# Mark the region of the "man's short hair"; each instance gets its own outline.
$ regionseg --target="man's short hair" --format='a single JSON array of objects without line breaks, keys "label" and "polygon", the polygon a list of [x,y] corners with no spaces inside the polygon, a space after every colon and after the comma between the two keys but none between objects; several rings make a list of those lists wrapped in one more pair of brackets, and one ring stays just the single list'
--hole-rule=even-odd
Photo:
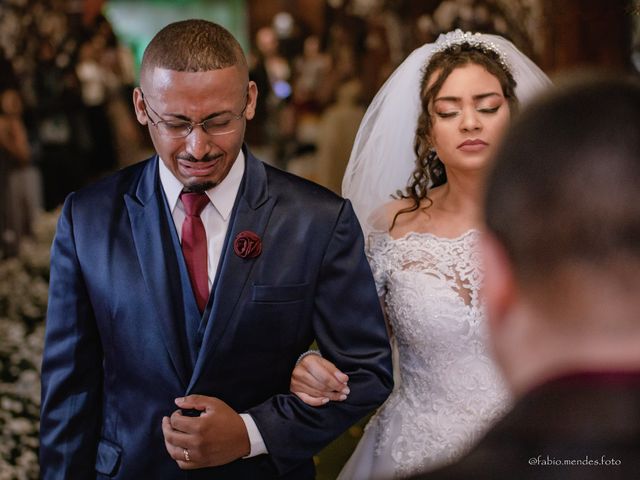
[{"label": "man's short hair", "polygon": [[192,19],[172,23],[166,26],[157,33],[146,48],[142,59],[141,72],[157,67],[182,72],[195,72],[216,70],[238,65],[242,68],[247,69],[246,59],[240,45],[233,35],[225,28],[217,24],[204,20]]},{"label": "man's short hair", "polygon": [[505,247],[515,270],[516,277],[522,282],[542,282],[558,268],[573,263],[586,264],[608,268],[614,265],[638,265],[640,261],[640,81],[636,79],[617,79],[599,76],[566,85],[540,99],[523,112],[506,135],[488,182],[485,209],[487,225]]}]

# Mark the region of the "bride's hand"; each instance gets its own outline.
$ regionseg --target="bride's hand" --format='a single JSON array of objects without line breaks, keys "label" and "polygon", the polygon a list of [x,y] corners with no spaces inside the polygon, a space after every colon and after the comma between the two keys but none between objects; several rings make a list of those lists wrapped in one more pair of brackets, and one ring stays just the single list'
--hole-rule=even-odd
[{"label": "bride's hand", "polygon": [[336,401],[341,401],[346,399],[350,391],[348,387],[348,376],[340,371],[334,364],[318,355],[313,354],[305,356],[297,365],[292,373],[290,387],[290,391],[300,398],[302,401],[311,406],[320,406],[326,404],[331,400]]}]

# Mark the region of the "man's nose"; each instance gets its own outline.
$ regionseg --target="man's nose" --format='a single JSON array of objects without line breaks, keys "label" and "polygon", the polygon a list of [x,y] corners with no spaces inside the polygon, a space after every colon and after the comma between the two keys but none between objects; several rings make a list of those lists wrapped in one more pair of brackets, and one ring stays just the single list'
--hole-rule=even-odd
[{"label": "man's nose", "polygon": [[212,137],[206,133],[200,125],[196,125],[186,138],[186,151],[196,159],[201,159],[207,155],[210,152],[211,148]]}]

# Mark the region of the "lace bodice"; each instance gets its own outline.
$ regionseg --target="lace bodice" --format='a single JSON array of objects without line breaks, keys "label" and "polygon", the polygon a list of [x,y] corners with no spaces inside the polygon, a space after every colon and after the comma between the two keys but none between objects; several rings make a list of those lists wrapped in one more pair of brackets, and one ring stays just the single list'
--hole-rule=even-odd
[{"label": "lace bodice", "polygon": [[455,239],[444,239],[425,233],[412,233],[395,240],[387,234],[372,234],[368,254],[379,295],[385,298],[387,314],[397,344],[400,377],[395,390],[367,427],[377,429],[375,455],[390,454],[395,464],[395,475],[401,477],[417,471],[430,469],[453,460],[469,449],[486,429],[505,409],[509,399],[504,385],[487,349],[483,306],[479,295],[482,273],[478,250],[479,232],[472,230]]}]

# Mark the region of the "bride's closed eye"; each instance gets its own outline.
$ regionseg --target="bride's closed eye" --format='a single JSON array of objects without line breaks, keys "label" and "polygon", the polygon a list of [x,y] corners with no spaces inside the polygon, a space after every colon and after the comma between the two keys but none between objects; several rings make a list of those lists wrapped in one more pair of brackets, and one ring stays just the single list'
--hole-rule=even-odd
[{"label": "bride's closed eye", "polygon": [[495,106],[497,107],[487,108],[479,108],[476,110],[482,113],[487,113],[492,114],[497,112],[501,106]]},{"label": "bride's closed eye", "polygon": [[458,111],[448,111],[446,112],[435,112],[437,116],[438,116],[441,118],[450,118],[455,116],[460,112]]}]

